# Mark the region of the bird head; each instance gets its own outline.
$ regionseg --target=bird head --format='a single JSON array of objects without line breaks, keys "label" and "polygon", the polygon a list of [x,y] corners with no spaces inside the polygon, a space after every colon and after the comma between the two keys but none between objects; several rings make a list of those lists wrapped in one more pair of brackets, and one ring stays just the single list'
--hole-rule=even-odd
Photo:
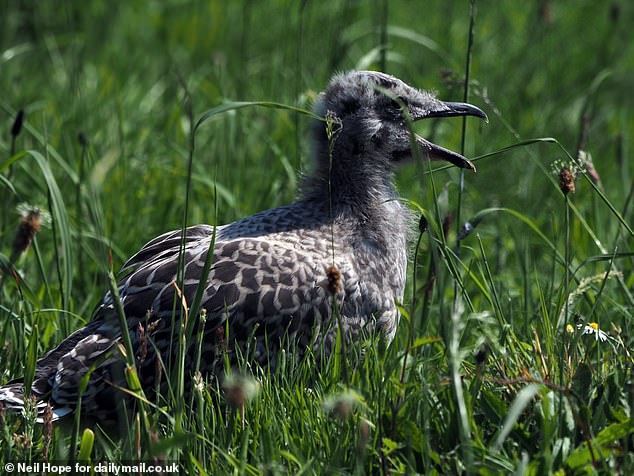
[{"label": "bird head", "polygon": [[441,101],[431,93],[413,88],[397,78],[380,72],[362,71],[353,71],[337,75],[332,79],[326,91],[320,94],[316,107],[316,113],[335,122],[336,132],[329,139],[324,132],[324,124],[318,125],[317,139],[322,149],[333,151],[333,159],[346,162],[355,161],[354,166],[363,166],[362,162],[373,158],[388,168],[413,156],[417,156],[416,149],[421,157],[430,160],[445,160],[459,167],[475,171],[475,166],[467,159],[461,155],[437,145],[416,134],[411,134],[407,121],[416,121],[427,118],[471,115],[486,120],[487,116],[481,109],[466,103]]}]

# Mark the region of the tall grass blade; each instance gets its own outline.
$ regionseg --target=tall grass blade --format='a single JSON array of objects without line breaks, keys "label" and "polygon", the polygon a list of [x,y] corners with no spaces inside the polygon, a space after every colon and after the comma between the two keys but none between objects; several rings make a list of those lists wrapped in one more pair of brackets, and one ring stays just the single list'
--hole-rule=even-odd
[{"label": "tall grass blade", "polygon": [[35,374],[37,358],[38,327],[36,324],[32,329],[27,348],[24,378],[24,392],[25,396],[29,396],[31,393],[31,388]]},{"label": "tall grass blade", "polygon": [[[26,153],[33,158],[38,166],[44,177],[50,199],[51,214],[58,241],[57,245],[61,251],[61,253],[58,258],[58,264],[61,272],[60,276],[62,304],[63,309],[69,310],[72,290],[73,269],[73,243],[70,224],[62,193],[53,174],[47,159],[38,152],[34,150],[30,150]],[[63,329],[67,332],[68,329],[63,320]]]},{"label": "tall grass blade", "polygon": [[537,384],[530,384],[520,391],[509,409],[500,431],[491,448],[492,453],[498,452],[505,441],[513,429],[516,423],[526,408],[538,393],[541,387]]}]

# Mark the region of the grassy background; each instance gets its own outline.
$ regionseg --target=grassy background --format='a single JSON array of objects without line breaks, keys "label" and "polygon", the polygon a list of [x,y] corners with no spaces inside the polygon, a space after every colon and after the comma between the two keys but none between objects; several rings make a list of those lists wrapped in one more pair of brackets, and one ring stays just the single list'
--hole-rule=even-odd
[{"label": "grassy background", "polygon": [[[189,412],[181,409],[176,398],[161,403],[171,419],[148,406],[148,424],[133,425],[121,445],[100,433],[82,448],[95,461],[159,458],[177,461],[191,473],[459,473],[578,474],[634,471],[632,447],[634,391],[631,372],[633,298],[631,208],[634,172],[629,160],[634,132],[634,45],[631,40],[634,6],[629,2],[476,2],[468,99],[488,112],[489,125],[467,121],[465,152],[468,157],[482,156],[535,137],[557,139],[519,146],[477,161],[478,175],[467,174],[459,206],[459,171],[450,168],[429,175],[421,164],[408,165],[396,175],[401,195],[423,207],[431,226],[413,257],[402,322],[395,343],[386,350],[371,340],[361,343],[366,359],[333,359],[317,377],[308,363],[290,361],[273,379],[256,373],[260,392],[240,411],[227,404],[222,389],[197,389]],[[334,72],[350,69],[382,69],[416,86],[435,90],[445,100],[463,100],[470,11],[468,1],[188,2],[22,2],[0,1],[0,251],[5,272],[24,202],[50,216],[30,249],[14,261],[22,279],[20,288],[7,277],[0,292],[0,379],[4,382],[30,371],[34,358],[86,322],[108,285],[109,249],[115,270],[151,237],[181,226],[185,203],[189,146],[188,103],[195,117],[228,100],[270,100],[307,108]],[[305,117],[289,111],[249,108],[214,116],[197,130],[188,223],[226,223],[263,209],[291,202],[296,194],[297,172],[305,169],[309,154]],[[29,418],[2,415],[0,458],[4,461],[70,461],[68,429],[44,430]],[[429,139],[457,151],[461,146],[461,120],[447,119],[416,125]],[[594,186],[582,163],[577,163],[576,194],[563,197],[556,174],[582,149],[602,179]],[[461,243],[460,257],[456,257],[456,229],[468,220],[477,227]],[[26,112],[26,122],[12,147],[11,127],[19,109]],[[607,343],[580,332],[590,322],[611,335]],[[402,371],[411,328],[414,345]]]}]

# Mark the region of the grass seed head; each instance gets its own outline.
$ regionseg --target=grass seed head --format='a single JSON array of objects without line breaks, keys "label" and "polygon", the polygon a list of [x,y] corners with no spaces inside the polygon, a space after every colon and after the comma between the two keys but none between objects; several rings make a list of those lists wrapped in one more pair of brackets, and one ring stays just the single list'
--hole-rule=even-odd
[{"label": "grass seed head", "polygon": [[138,337],[139,341],[139,354],[137,357],[138,361],[138,365],[143,364],[147,356],[148,345],[148,340],[145,328],[144,327],[141,322],[139,322],[137,328]]},{"label": "grass seed head", "polygon": [[601,179],[599,174],[594,166],[591,155],[583,151],[579,151],[578,157],[578,161],[583,164],[583,168],[585,172],[595,185],[601,185]]},{"label": "grass seed head", "polygon": [[588,175],[595,185],[600,185],[601,181],[600,175],[598,173],[594,166],[591,162],[586,162],[584,165],[587,173]]},{"label": "grass seed head", "polygon": [[612,23],[617,23],[619,20],[621,12],[621,8],[618,2],[613,2],[610,8],[610,14],[609,12],[610,19]]},{"label": "grass seed head", "polygon": [[243,376],[228,375],[226,378],[223,386],[227,403],[232,407],[238,409],[244,407],[245,403],[254,399],[257,395],[259,391],[259,384],[255,379]]},{"label": "grass seed head", "polygon": [[42,452],[44,461],[48,461],[48,456],[50,445],[52,441],[53,435],[53,411],[51,405],[47,404],[44,411],[43,418],[43,448]]},{"label": "grass seed head", "polygon": [[161,362],[161,359],[157,358],[155,359],[154,380],[154,384],[156,388],[160,388],[163,374],[163,366]]},{"label": "grass seed head", "polygon": [[193,377],[193,382],[194,388],[197,393],[202,394],[203,391],[205,386],[204,384],[204,380],[200,371],[196,371],[196,372]]},{"label": "grass seed head", "polygon": [[88,147],[89,143],[89,141],[87,137],[83,132],[79,132],[78,135],[78,141],[80,145],[84,148]]},{"label": "grass seed head", "polygon": [[574,193],[575,191],[575,175],[573,171],[567,165],[561,168],[559,173],[560,187],[561,191],[566,195],[571,192]]},{"label": "grass seed head", "polygon": [[31,244],[34,237],[41,229],[42,223],[40,209],[34,208],[28,211],[22,218],[17,228],[12,247],[13,247],[13,252],[15,256],[19,256],[27,250]]},{"label": "grass seed head", "polygon": [[422,213],[419,222],[419,230],[421,234],[425,233],[428,230],[429,226],[428,222],[426,218]]},{"label": "grass seed head", "polygon": [[369,440],[371,431],[370,422],[364,418],[360,418],[358,427],[359,435],[359,439],[358,444],[359,450],[363,450],[367,444]]},{"label": "grass seed head", "polygon": [[325,400],[323,406],[326,411],[338,419],[342,421],[346,420],[352,416],[356,407],[361,405],[362,401],[360,395],[351,390],[346,390],[348,391],[330,397]]},{"label": "grass seed head", "polygon": [[23,125],[25,115],[24,110],[20,109],[18,112],[15,119],[11,129],[11,134],[13,137],[17,137],[20,133]]},{"label": "grass seed head", "polygon": [[451,227],[454,221],[454,216],[452,212],[450,212],[444,217],[442,226],[443,232],[443,236],[447,237],[451,229]]},{"label": "grass seed head", "polygon": [[335,265],[330,265],[326,270],[327,277],[328,281],[328,290],[333,294],[337,294],[341,289],[341,273]]},{"label": "grass seed head", "polygon": [[216,354],[219,355],[225,354],[228,350],[228,347],[225,336],[225,329],[222,325],[214,331],[214,349]]},{"label": "grass seed head", "polygon": [[335,140],[342,128],[343,124],[340,118],[334,112],[329,110],[326,114],[326,131],[327,137],[331,146],[333,145]]},{"label": "grass seed head", "polygon": [[486,364],[490,354],[490,350],[489,346],[485,343],[483,343],[478,349],[474,356],[477,364],[482,365]]},{"label": "grass seed head", "polygon": [[22,450],[26,450],[32,448],[32,441],[26,433],[13,433],[13,442],[16,447]]},{"label": "grass seed head", "polygon": [[542,3],[540,14],[541,20],[542,21],[544,25],[548,26],[552,24],[553,22],[552,4],[548,1],[546,1]]}]

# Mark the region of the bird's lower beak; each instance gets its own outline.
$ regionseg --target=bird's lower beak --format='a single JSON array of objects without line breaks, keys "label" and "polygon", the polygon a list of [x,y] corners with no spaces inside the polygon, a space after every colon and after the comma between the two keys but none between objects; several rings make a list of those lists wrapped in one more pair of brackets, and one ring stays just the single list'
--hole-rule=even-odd
[{"label": "bird's lower beak", "polygon": [[415,135],[416,144],[418,145],[429,160],[442,160],[447,161],[461,168],[469,169],[476,173],[476,168],[474,164],[466,158],[459,154],[430,142],[418,135]]},{"label": "bird's lower beak", "polygon": [[[442,160],[447,161],[461,168],[469,169],[476,173],[475,165],[466,158],[457,153],[437,145],[417,135],[415,137],[416,143],[429,160]],[[488,122],[488,118],[485,112],[473,105],[467,103],[453,102],[439,102],[440,107],[436,110],[426,111],[418,117],[414,114],[413,120],[434,117],[473,116],[484,120]]]}]

